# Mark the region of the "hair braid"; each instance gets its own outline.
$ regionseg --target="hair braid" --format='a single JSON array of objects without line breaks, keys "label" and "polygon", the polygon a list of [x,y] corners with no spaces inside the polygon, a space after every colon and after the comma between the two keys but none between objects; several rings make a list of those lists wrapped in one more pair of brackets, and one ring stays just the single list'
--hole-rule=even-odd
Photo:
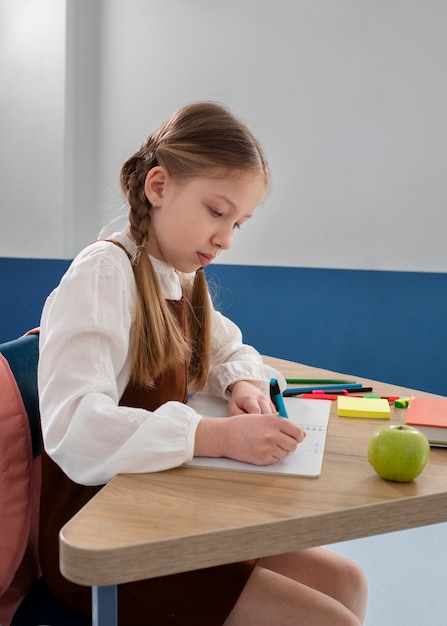
[{"label": "hair braid", "polygon": [[150,203],[144,191],[145,178],[152,164],[148,165],[143,156],[138,153],[126,161],[121,174],[121,184],[127,192],[127,198],[130,206],[129,217],[131,235],[137,245],[137,249],[133,262],[133,269],[137,288],[136,332],[132,363],[132,380],[146,386],[151,386],[156,378],[167,366],[184,360],[188,352],[188,346],[180,330],[163,297],[146,248],[148,242],[150,223]]},{"label": "hair braid", "polygon": [[199,389],[204,386],[208,373],[210,358],[211,334],[211,315],[210,298],[207,284],[203,269],[199,269],[196,273],[192,289],[188,320],[191,336],[191,345],[192,347],[189,368],[189,379],[192,388]]},{"label": "hair braid", "polygon": [[145,165],[143,157],[135,155],[127,161],[128,165],[128,172],[123,181],[124,175],[121,176],[122,184],[124,183],[127,190],[127,197],[130,207],[129,218],[131,235],[138,247],[145,246],[147,243],[150,220],[149,214],[151,206],[144,191],[145,181],[146,175],[150,168]]}]

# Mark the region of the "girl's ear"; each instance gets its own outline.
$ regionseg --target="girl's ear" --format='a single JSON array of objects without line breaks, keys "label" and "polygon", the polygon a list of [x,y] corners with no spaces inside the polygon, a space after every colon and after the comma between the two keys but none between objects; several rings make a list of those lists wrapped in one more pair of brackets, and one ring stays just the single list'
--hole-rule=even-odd
[{"label": "girl's ear", "polygon": [[146,196],[151,204],[154,205],[160,206],[169,178],[167,171],[162,166],[156,166],[150,169],[146,177],[144,189]]}]

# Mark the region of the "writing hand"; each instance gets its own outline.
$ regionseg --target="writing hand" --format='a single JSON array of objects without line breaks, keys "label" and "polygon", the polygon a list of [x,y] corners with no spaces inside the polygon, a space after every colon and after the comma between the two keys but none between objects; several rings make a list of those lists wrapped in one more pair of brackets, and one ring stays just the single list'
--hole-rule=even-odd
[{"label": "writing hand", "polygon": [[269,413],[265,414],[244,414],[236,415],[226,418],[202,418],[196,431],[195,448],[194,452],[195,456],[226,457],[258,465],[267,465],[275,463],[293,451],[304,438],[305,434],[302,429],[291,421],[278,416],[277,414]]}]

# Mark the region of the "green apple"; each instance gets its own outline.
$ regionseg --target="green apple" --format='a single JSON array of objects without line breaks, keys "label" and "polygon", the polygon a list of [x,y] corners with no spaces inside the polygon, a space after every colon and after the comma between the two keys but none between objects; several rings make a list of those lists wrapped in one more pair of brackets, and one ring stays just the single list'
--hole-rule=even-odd
[{"label": "green apple", "polygon": [[379,428],[373,433],[368,442],[368,460],[376,472],[384,479],[399,482],[409,482],[416,478],[423,470],[428,462],[430,447],[426,436],[416,428],[405,425],[386,425]]}]

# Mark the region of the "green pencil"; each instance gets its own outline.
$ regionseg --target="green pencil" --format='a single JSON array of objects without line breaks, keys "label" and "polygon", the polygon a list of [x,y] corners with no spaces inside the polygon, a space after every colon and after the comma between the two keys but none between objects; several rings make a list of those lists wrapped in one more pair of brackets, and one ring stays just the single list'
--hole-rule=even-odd
[{"label": "green pencil", "polygon": [[355,380],[339,379],[327,379],[323,378],[315,379],[309,378],[291,379],[287,378],[286,381],[289,384],[347,384],[351,384],[356,382]]}]

